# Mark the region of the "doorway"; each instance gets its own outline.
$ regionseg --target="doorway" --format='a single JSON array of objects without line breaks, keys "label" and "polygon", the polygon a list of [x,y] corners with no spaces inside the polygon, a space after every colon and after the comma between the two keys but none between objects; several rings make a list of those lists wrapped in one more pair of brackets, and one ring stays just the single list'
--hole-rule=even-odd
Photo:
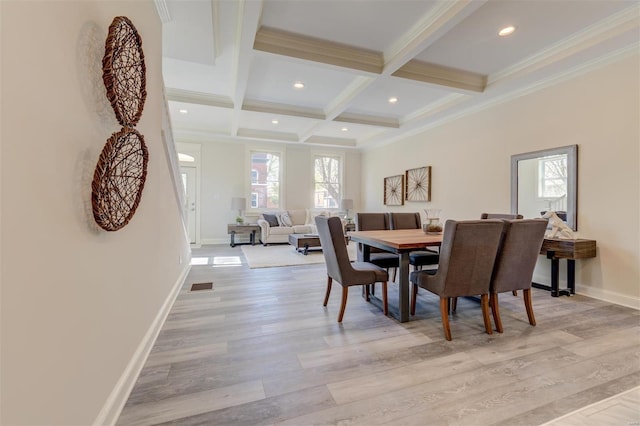
[{"label": "doorway", "polygon": [[187,228],[190,244],[197,244],[197,210],[198,205],[197,194],[197,171],[196,167],[181,166],[180,168],[182,181],[185,195],[185,205],[183,206],[186,220],[187,222]]}]

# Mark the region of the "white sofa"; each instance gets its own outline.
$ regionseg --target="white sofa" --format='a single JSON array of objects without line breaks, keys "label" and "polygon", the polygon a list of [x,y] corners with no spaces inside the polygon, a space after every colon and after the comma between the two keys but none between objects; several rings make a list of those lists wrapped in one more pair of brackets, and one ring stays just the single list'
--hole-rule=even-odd
[{"label": "white sofa", "polygon": [[264,212],[257,222],[261,229],[260,240],[265,246],[271,243],[288,243],[289,234],[316,234],[316,228],[313,222],[314,218],[310,217],[310,213],[308,209],[293,209],[284,211],[270,212]]}]

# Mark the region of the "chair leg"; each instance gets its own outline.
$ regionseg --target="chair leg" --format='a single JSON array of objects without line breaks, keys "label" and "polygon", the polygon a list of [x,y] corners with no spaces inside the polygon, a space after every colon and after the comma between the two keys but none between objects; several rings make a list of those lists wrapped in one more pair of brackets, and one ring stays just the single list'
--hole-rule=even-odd
[{"label": "chair leg", "polygon": [[397,268],[394,267],[393,270],[393,277],[391,281],[395,282],[396,280]]},{"label": "chair leg", "polygon": [[451,313],[455,313],[457,308],[457,297],[453,297],[452,299],[451,297]]},{"label": "chair leg", "polygon": [[410,313],[411,315],[415,315],[416,306],[416,302],[418,290],[418,285],[414,283],[411,283],[412,287],[410,306]]},{"label": "chair leg", "polygon": [[531,294],[531,289],[524,289],[523,292],[523,296],[526,309],[529,321],[532,326],[535,326],[536,324],[535,318],[533,310]]},{"label": "chair leg", "polygon": [[388,305],[387,290],[388,288],[387,283],[386,281],[382,283],[383,299],[383,311],[385,316],[388,315]]},{"label": "chair leg", "polygon": [[342,297],[341,306],[337,322],[341,324],[343,317],[346,306],[348,295],[348,286],[343,286],[342,289]]},{"label": "chair leg", "polygon": [[443,326],[445,337],[448,342],[452,340],[449,321],[448,314],[449,303],[449,299],[445,297],[440,297],[440,308]]},{"label": "chair leg", "polygon": [[517,296],[517,290],[513,290],[512,293],[513,296]]},{"label": "chair leg", "polygon": [[327,283],[326,292],[323,306],[327,306],[331,290],[332,286],[332,277],[328,276]]},{"label": "chair leg", "polygon": [[482,294],[481,297],[481,303],[484,323],[487,334],[492,334],[492,328],[490,319],[489,308],[489,298],[488,294]]},{"label": "chair leg", "polygon": [[498,293],[491,293],[490,298],[490,305],[497,331],[500,333],[503,333],[503,328],[502,324],[499,310],[499,306]]}]

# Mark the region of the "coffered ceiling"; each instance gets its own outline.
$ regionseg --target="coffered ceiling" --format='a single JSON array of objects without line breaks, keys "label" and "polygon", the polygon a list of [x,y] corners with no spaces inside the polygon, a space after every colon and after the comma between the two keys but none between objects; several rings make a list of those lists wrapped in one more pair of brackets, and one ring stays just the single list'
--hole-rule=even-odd
[{"label": "coffered ceiling", "polygon": [[[607,0],[269,0],[155,0],[163,25],[163,71],[172,126],[177,141],[246,140],[366,148],[395,140],[483,108],[521,95],[640,49],[640,1]],[[497,32],[510,25],[516,28],[512,35],[501,37]],[[294,83],[302,83],[304,88],[295,88]]]}]

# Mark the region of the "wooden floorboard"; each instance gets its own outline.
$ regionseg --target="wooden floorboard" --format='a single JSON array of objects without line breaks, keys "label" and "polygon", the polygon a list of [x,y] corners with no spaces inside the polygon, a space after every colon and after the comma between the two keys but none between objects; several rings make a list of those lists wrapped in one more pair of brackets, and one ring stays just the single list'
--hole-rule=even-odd
[{"label": "wooden floorboard", "polygon": [[[194,257],[240,256],[241,266],[193,266],[124,408],[117,424],[242,425],[493,425],[587,424],[608,419],[618,424],[639,424],[638,392],[628,392],[620,402],[606,399],[640,386],[640,311],[580,296],[553,298],[544,290],[532,289],[537,326],[529,325],[521,296],[499,295],[504,334],[486,335],[478,301],[462,298],[450,319],[453,341],[444,340],[437,297],[420,290],[416,316],[402,325],[362,298],[359,288],[351,288],[343,324],[337,324],[341,287],[336,282],[327,308],[322,306],[326,282],[324,265],[249,269],[240,249],[220,245],[194,249]],[[190,291],[192,283],[213,282],[213,290]],[[397,301],[397,284],[390,284],[389,303]],[[604,400],[601,406],[591,405]]]}]

